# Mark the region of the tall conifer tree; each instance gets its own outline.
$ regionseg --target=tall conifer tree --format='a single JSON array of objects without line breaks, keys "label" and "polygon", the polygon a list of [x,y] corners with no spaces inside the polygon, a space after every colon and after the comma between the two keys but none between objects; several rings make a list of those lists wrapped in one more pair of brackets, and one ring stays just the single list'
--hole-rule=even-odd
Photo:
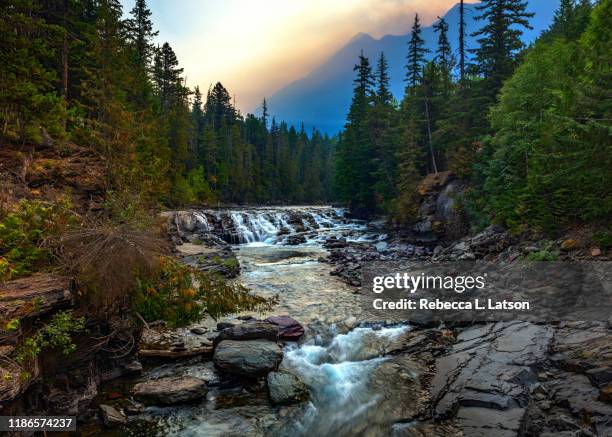
[{"label": "tall conifer tree", "polygon": [[406,71],[407,69],[406,78],[407,86],[413,88],[417,86],[422,79],[422,68],[425,60],[425,56],[428,51],[424,46],[424,41],[421,35],[422,31],[418,14],[415,14],[414,22],[412,27],[408,53]]},{"label": "tall conifer tree", "polygon": [[482,14],[475,18],[480,21],[484,21],[484,26],[471,35],[478,38],[479,47],[470,51],[475,54],[475,72],[483,77],[486,82],[486,91],[491,99],[495,98],[503,83],[512,73],[516,66],[518,53],[524,46],[521,37],[523,28],[531,29],[528,19],[535,15],[526,11],[527,2],[523,0],[484,0],[475,7]]}]

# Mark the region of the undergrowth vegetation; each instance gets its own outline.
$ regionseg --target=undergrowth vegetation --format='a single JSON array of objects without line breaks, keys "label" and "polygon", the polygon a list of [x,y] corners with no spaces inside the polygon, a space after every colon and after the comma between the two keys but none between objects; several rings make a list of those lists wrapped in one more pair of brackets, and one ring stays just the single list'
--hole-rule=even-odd
[{"label": "undergrowth vegetation", "polygon": [[34,272],[50,267],[54,260],[52,246],[49,241],[61,233],[77,224],[79,218],[69,210],[71,206],[69,200],[63,199],[56,203],[23,200],[12,210],[0,211],[0,281],[26,276]]},{"label": "undergrowth vegetation", "polygon": [[71,336],[76,333],[83,332],[85,328],[85,317],[80,317],[76,318],[71,311],[63,311],[57,313],[52,317],[51,321],[36,331],[36,333],[28,337],[22,342],[17,351],[16,360],[19,364],[24,364],[34,359],[40,354],[43,349],[50,348],[56,349],[66,355],[75,351],[76,347]]},{"label": "undergrowth vegetation", "polygon": [[172,326],[182,326],[201,319],[205,313],[216,319],[221,316],[242,311],[264,311],[269,309],[276,303],[276,299],[267,299],[250,293],[242,285],[228,281],[219,275],[201,272],[167,257],[161,257],[157,271],[153,274],[146,278],[139,278],[136,290],[132,297],[132,308],[147,322],[159,320],[165,320]]}]

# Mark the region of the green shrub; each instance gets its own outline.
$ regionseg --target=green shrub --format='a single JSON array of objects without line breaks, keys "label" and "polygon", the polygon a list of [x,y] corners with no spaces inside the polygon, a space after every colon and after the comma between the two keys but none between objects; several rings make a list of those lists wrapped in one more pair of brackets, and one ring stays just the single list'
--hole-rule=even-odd
[{"label": "green shrub", "polygon": [[26,276],[51,264],[53,260],[53,254],[46,242],[63,232],[76,222],[76,218],[70,211],[70,204],[66,201],[52,204],[35,201],[22,200],[14,211],[4,212],[0,221],[0,280],[6,280],[21,276]]},{"label": "green shrub", "polygon": [[530,253],[527,257],[527,260],[532,262],[543,261],[555,261],[559,258],[557,253],[546,250],[541,250],[539,251],[534,252]]},{"label": "green shrub", "polygon": [[595,233],[595,234],[593,238],[594,242],[602,249],[607,250],[611,248],[612,248],[612,232],[608,231],[602,231]]},{"label": "green shrub", "polygon": [[67,355],[75,351],[76,347],[72,340],[72,334],[82,332],[85,328],[85,317],[75,318],[71,311],[64,311],[55,314],[52,318],[50,322],[38,330],[34,335],[27,337],[17,349],[16,360],[19,364],[23,365],[36,358],[43,349],[50,348],[56,349]]},{"label": "green shrub", "polygon": [[263,311],[268,309],[276,303],[276,299],[267,299],[252,294],[245,288],[238,284],[229,282],[222,277],[214,274],[204,273],[169,258],[165,257],[161,259],[159,271],[151,277],[139,280],[137,288],[132,298],[132,309],[140,315],[147,321],[165,320],[172,326],[183,326],[201,319],[206,312],[215,319],[223,315],[244,311]]}]

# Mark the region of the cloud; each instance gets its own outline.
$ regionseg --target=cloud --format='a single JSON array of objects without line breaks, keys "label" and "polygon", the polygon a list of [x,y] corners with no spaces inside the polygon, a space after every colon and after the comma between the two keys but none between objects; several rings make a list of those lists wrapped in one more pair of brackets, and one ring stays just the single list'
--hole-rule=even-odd
[{"label": "cloud", "polygon": [[[187,84],[205,89],[219,80],[236,96],[239,108],[245,112],[254,108],[264,97],[308,73],[346,43],[351,37],[360,32],[368,33],[377,38],[387,34],[406,34],[409,30],[416,11],[421,16],[423,25],[428,25],[454,5],[457,0],[202,0],[185,0],[170,2],[166,0],[148,0],[156,28],[160,30],[159,42],[168,41],[175,50],[187,77]],[[123,0],[125,12],[130,11],[134,0]]]}]

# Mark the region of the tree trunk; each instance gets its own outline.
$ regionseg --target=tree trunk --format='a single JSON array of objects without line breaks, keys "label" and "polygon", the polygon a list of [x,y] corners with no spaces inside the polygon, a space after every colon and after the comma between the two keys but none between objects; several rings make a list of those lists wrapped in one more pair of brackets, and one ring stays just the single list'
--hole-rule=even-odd
[{"label": "tree trunk", "polygon": [[431,123],[429,111],[428,96],[425,99],[425,108],[427,124],[428,137],[429,141],[429,145],[432,162],[432,166],[434,173],[438,173],[438,170],[434,152],[431,129]]}]

